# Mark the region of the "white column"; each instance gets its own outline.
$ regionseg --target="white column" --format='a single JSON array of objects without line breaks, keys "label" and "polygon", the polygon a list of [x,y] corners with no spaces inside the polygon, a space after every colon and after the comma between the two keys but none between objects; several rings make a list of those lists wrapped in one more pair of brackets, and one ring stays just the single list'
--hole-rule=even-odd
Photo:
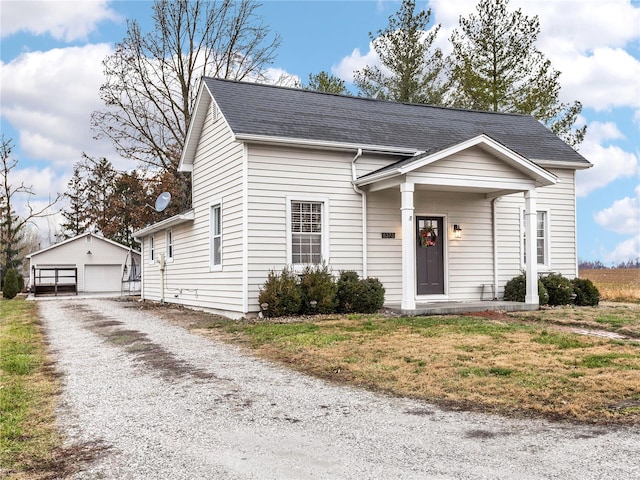
[{"label": "white column", "polygon": [[536,244],[537,230],[536,190],[532,189],[525,192],[525,229],[526,239],[525,243],[526,261],[526,290],[525,303],[539,305],[538,286],[537,263],[537,248]]},{"label": "white column", "polygon": [[415,298],[416,294],[416,278],[415,274],[416,256],[416,251],[414,233],[414,192],[415,188],[413,183],[404,183],[400,185],[401,198],[402,238],[402,297],[401,308],[405,310],[413,310],[416,306]]}]

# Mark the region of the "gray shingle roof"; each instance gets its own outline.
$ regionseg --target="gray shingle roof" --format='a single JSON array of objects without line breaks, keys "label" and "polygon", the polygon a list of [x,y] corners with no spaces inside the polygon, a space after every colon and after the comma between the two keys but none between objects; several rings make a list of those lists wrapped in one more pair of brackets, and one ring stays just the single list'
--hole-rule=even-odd
[{"label": "gray shingle roof", "polygon": [[204,77],[204,81],[234,133],[305,140],[408,148],[434,152],[485,133],[510,149],[531,160],[559,161],[584,166],[589,162],[534,118],[526,115],[474,111],[403,103],[321,93],[269,85],[225,80]]}]

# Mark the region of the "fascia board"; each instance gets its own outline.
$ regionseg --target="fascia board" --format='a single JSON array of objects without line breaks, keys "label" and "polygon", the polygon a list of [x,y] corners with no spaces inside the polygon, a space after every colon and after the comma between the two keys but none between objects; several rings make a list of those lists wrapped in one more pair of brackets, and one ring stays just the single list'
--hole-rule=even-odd
[{"label": "fascia board", "polygon": [[195,220],[194,209],[192,209],[187,211],[156,223],[149,226],[133,233],[133,237],[137,239],[142,238],[152,233],[166,229],[180,224],[189,222]]},{"label": "fascia board", "polygon": [[[193,158],[195,154],[195,147],[191,147],[191,141],[198,141],[192,138],[196,135],[199,135],[202,129],[202,124],[199,125],[199,128],[195,127],[196,121],[199,117],[198,113],[202,107],[202,95],[206,87],[205,82],[201,80],[201,83],[196,101],[196,107],[194,110],[191,121],[189,125],[177,171],[182,172],[191,171],[193,166]],[[194,129],[197,128],[198,132],[194,134]]]}]

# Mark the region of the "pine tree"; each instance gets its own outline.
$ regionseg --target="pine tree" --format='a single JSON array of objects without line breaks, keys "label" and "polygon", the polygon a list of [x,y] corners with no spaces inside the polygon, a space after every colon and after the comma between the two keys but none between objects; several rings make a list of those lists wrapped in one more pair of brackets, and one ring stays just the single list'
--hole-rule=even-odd
[{"label": "pine tree", "polygon": [[83,175],[83,166],[79,164],[74,165],[73,175],[71,179],[67,184],[68,188],[63,196],[68,200],[68,207],[62,211],[63,223],[60,225],[63,230],[63,237],[67,239],[84,233],[88,227],[88,221],[87,188],[86,180]]},{"label": "pine tree", "polygon": [[444,72],[445,65],[441,49],[431,47],[441,26],[438,25],[427,33],[431,10],[415,12],[416,4],[415,0],[403,0],[401,8],[394,16],[390,16],[388,26],[383,30],[379,30],[376,36],[369,34],[373,47],[380,58],[381,66],[366,67],[362,70],[355,72],[354,82],[363,96],[374,98],[416,103],[442,104],[447,87]]},{"label": "pine tree", "polygon": [[325,71],[322,71],[317,74],[309,74],[309,81],[307,85],[302,88],[309,90],[327,93],[342,94],[347,94],[349,93],[343,80]]},{"label": "pine tree", "polygon": [[570,105],[559,102],[560,85],[559,80],[560,72],[553,68],[550,61],[534,46],[540,30],[538,16],[528,17],[519,9],[515,11],[507,11],[508,0],[481,0],[476,9],[478,15],[472,14],[467,18],[460,18],[460,31],[454,30],[451,39],[453,50],[450,60],[452,87],[451,93],[453,105],[460,107],[501,112],[509,112],[533,115],[572,146],[577,146],[584,137],[587,128],[572,129],[583,106],[577,101]]}]

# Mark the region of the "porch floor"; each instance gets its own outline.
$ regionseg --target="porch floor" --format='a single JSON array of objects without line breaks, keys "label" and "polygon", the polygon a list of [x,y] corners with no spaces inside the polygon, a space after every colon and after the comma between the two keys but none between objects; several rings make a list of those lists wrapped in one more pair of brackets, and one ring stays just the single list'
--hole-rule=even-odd
[{"label": "porch floor", "polygon": [[440,302],[418,303],[415,309],[411,310],[402,309],[399,304],[390,304],[383,306],[393,312],[398,314],[410,316],[425,315],[435,315],[462,314],[468,312],[493,311],[506,311],[510,312],[517,311],[527,311],[538,310],[539,306],[521,302],[499,301],[474,301],[472,302]]}]

